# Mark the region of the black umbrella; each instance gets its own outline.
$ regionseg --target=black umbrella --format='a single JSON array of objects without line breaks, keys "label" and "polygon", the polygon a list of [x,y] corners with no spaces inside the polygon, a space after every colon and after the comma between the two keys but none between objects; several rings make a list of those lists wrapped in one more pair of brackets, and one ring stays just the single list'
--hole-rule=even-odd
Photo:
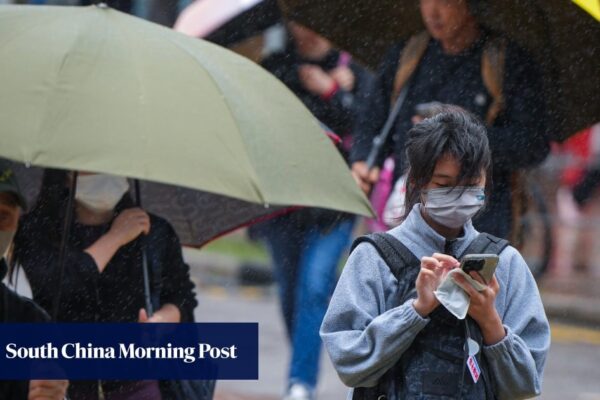
[{"label": "black umbrella", "polygon": [[[201,247],[208,242],[235,229],[261,220],[270,216],[279,214],[290,208],[260,205],[202,191],[189,189],[179,186],[157,183],[143,180],[139,181],[139,196],[135,193],[136,181],[132,180],[132,198],[143,201],[143,208],[147,211],[165,218],[174,228],[177,233],[182,244],[193,247]],[[43,173],[43,168],[29,167],[19,163],[12,163],[17,178],[29,204],[34,204],[40,189]]]},{"label": "black umbrella", "polygon": [[204,39],[220,45],[226,47],[233,45],[258,34],[281,21],[281,13],[275,0],[264,0],[253,7],[243,12],[224,24],[206,37]]},{"label": "black umbrella", "polygon": [[[562,0],[521,1],[517,0],[471,0],[469,4],[481,24],[495,31],[504,33],[531,53],[543,70],[546,93],[540,94],[540,101],[547,101],[552,115],[553,137],[558,140],[563,140],[581,129],[597,122],[600,118],[600,24],[574,3]],[[417,1],[381,0],[375,2],[368,0],[280,0],[284,12],[331,39],[340,47],[351,52],[371,66],[376,67],[387,47],[424,29],[422,23]]]}]

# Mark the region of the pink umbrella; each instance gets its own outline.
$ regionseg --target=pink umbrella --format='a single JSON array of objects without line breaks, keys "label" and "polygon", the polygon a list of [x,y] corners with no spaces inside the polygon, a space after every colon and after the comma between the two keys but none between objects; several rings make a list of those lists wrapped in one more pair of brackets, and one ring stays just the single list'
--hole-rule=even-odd
[{"label": "pink umbrella", "polygon": [[195,37],[203,38],[236,16],[251,8],[263,0],[196,0],[182,11],[177,20],[174,27],[176,31]]}]

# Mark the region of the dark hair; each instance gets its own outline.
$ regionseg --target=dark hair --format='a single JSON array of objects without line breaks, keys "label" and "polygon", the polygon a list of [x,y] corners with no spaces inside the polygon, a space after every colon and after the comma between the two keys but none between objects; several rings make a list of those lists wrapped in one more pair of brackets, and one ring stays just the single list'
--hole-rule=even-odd
[{"label": "dark hair", "polygon": [[479,178],[483,170],[488,175],[487,186],[490,184],[491,158],[486,128],[480,120],[472,114],[457,106],[442,106],[438,114],[415,125],[408,133],[406,143],[406,154],[409,165],[406,192],[404,218],[408,216],[414,205],[420,202],[421,190],[431,181],[437,161],[444,155],[450,155],[460,162],[460,171],[457,182]]}]

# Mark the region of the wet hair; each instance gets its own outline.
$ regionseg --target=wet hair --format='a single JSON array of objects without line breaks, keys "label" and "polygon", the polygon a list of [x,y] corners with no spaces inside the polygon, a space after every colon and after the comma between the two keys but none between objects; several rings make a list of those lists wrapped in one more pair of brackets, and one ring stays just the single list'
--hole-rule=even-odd
[{"label": "wet hair", "polygon": [[479,178],[483,171],[488,176],[487,183],[488,189],[491,182],[491,154],[488,141],[486,128],[480,120],[472,114],[457,106],[441,106],[438,114],[417,124],[408,132],[405,148],[409,165],[406,190],[404,220],[415,205],[420,202],[422,189],[431,181],[437,162],[444,156],[448,155],[454,157],[460,164],[460,172],[457,180],[458,184]]}]

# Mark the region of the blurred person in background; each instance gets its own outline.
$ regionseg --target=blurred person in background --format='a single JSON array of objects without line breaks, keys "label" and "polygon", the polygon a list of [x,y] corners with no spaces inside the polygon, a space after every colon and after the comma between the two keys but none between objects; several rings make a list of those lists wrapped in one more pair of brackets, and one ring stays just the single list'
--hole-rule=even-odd
[{"label": "blurred person in background", "polygon": [[[433,102],[457,105],[474,113],[487,123],[493,162],[492,195],[484,211],[474,222],[477,229],[505,238],[509,236],[515,203],[512,202],[515,190],[522,188],[516,172],[539,164],[549,152],[549,140],[546,133],[544,100],[540,72],[528,54],[509,40],[492,32],[477,22],[470,9],[477,4],[475,0],[419,0],[420,10],[426,30],[390,48],[379,69],[373,91],[368,96],[366,108],[354,131],[355,141],[351,155],[353,175],[366,193],[379,178],[379,167],[388,154],[393,153],[395,160],[394,182],[404,173],[406,168],[405,151],[406,132],[416,123],[426,117],[420,109]],[[380,131],[389,116],[391,109],[404,90],[406,97],[394,122],[391,132],[376,163],[376,168],[369,170],[366,161],[373,145],[373,139]]]},{"label": "blurred person in background", "polygon": [[[22,218],[15,240],[13,263],[15,267],[22,267],[30,284],[34,300],[48,312],[52,311],[58,287],[62,289],[57,317],[58,322],[163,322],[172,323],[194,321],[193,311],[197,304],[189,274],[189,267],[183,262],[181,245],[175,232],[168,222],[135,206],[130,195],[128,179],[117,176],[80,172],[77,181],[73,221],[67,242],[63,280],[59,282],[58,263],[60,247],[72,173],[66,171],[46,169],[35,207]],[[154,381],[73,381],[69,389],[69,396],[75,400],[97,400],[100,396],[106,400],[132,400],[137,399],[158,400],[171,389]],[[156,311],[150,318],[145,307],[142,260],[142,240],[145,244],[148,259],[152,302]]]},{"label": "blurred person in background", "polygon": [[[292,348],[287,387],[284,400],[305,400],[314,399],[318,377],[321,342],[318,331],[336,281],[338,264],[351,239],[354,222],[353,216],[333,211],[316,209],[305,209],[269,221],[251,229],[254,235],[265,239],[273,261],[278,284],[282,311],[289,340]],[[289,38],[286,48],[269,55],[262,61],[262,66],[279,78],[306,106],[317,119],[342,138],[341,151],[346,158],[352,145],[350,131],[360,104],[355,100],[358,92],[365,89],[371,84],[371,74],[352,60],[349,54],[333,48],[330,42],[307,27],[290,20],[287,24]]]},{"label": "blurred person in background", "polygon": [[553,261],[552,274],[559,276],[568,276],[575,272],[593,273],[600,276],[600,270],[594,270],[594,265],[590,261],[594,259],[594,250],[597,246],[598,232],[594,222],[600,210],[598,199],[600,184],[600,123],[590,127],[571,137],[559,146],[555,146],[557,151],[555,156],[565,160],[566,166],[561,172],[560,183],[556,193],[557,215],[561,222],[555,226],[556,243],[553,253]]}]

